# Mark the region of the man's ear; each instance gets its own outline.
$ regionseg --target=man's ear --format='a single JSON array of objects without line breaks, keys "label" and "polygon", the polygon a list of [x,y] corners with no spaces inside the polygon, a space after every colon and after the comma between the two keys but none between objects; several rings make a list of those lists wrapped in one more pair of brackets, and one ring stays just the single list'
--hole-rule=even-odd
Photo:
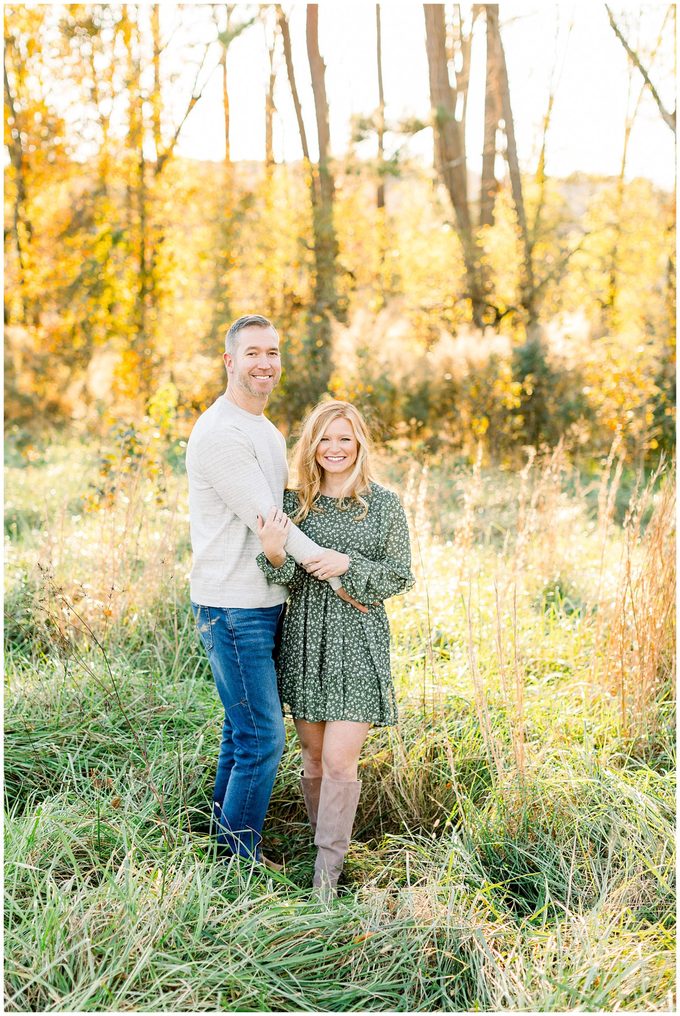
[{"label": "man's ear", "polygon": [[233,366],[233,358],[229,353],[225,352],[223,355],[223,360],[227,373],[231,373],[230,372]]}]

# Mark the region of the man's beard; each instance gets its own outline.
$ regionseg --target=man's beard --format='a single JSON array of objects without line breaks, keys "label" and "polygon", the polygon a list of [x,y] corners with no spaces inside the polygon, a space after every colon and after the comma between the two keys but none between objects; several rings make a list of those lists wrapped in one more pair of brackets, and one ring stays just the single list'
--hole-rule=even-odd
[{"label": "man's beard", "polygon": [[[257,398],[267,398],[271,391],[264,391],[256,386],[256,385],[251,379],[249,374],[244,373],[236,375],[236,385],[242,390],[252,397]],[[277,380],[272,376],[272,390],[275,386]]]}]

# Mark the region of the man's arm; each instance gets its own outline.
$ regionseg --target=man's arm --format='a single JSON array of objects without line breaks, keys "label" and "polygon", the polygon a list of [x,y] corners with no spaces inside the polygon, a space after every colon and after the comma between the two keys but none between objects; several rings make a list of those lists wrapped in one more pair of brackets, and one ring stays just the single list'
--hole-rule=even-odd
[{"label": "man's arm", "polygon": [[[200,443],[196,449],[200,466],[219,496],[227,506],[254,534],[258,535],[257,517],[266,519],[271,507],[278,504],[248,438],[236,430],[229,434],[228,449],[211,441],[207,447]],[[326,548],[321,548],[292,523],[284,550],[299,564],[319,555]],[[340,578],[334,577],[328,580],[333,589],[337,591],[341,585]]]}]

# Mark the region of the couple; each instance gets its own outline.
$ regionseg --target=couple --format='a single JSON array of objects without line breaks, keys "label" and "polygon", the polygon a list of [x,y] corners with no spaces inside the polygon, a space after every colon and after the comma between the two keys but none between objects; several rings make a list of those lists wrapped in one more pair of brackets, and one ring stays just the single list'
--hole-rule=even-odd
[{"label": "couple", "polygon": [[261,853],[262,828],[285,741],[282,706],[292,713],[300,743],[304,768],[300,783],[317,851],[313,884],[333,893],[348,848],[361,786],[356,774],[359,756],[370,726],[396,723],[396,709],[389,664],[389,627],[382,600],[412,586],[408,526],[397,496],[373,481],[366,427],[359,413],[347,402],[325,401],[306,418],[296,450],[297,488],[289,491],[285,439],[262,412],[281,375],[279,336],[269,320],[259,315],[248,315],[235,321],[226,335],[227,391],[196,421],[187,446],[187,465],[193,565],[190,578],[192,607],[225,712],[213,799],[213,820],[221,850],[266,862]]}]

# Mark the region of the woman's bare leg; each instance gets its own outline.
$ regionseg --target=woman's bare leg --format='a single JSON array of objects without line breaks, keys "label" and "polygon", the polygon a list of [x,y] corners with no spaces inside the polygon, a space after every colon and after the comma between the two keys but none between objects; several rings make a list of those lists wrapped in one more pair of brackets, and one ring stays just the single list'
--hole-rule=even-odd
[{"label": "woman's bare leg", "polygon": [[302,719],[295,719],[295,725],[301,748],[305,777],[319,777],[323,776],[322,761],[322,756],[324,737],[324,731],[327,724],[323,722],[312,723]]},{"label": "woman's bare leg", "polygon": [[345,781],[356,781],[359,756],[371,725],[367,723],[348,721],[326,721],[322,739],[322,754],[321,758],[323,775],[334,780]]}]

